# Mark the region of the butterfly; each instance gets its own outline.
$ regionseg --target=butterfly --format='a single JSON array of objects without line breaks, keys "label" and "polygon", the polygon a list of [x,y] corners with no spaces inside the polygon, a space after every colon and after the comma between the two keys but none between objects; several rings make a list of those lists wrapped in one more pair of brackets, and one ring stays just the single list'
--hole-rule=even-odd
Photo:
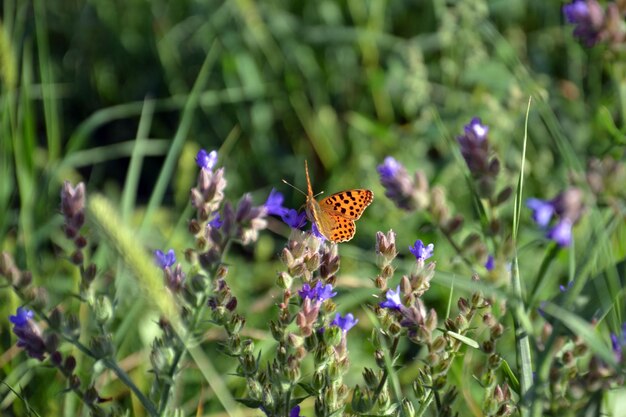
[{"label": "butterfly", "polygon": [[364,211],[373,202],[373,195],[372,191],[365,189],[354,189],[342,191],[331,195],[317,202],[313,193],[308,170],[308,165],[305,159],[305,169],[307,185],[306,201],[305,206],[308,219],[315,223],[319,232],[326,238],[331,241],[336,243],[348,241],[352,239],[356,230],[355,221],[359,219]]}]

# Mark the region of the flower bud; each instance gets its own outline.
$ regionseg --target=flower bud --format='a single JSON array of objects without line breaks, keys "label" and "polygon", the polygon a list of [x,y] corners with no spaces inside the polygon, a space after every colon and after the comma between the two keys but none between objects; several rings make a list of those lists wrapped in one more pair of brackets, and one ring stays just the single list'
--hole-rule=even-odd
[{"label": "flower bud", "polygon": [[77,248],[77,250],[73,252],[70,256],[70,259],[72,263],[79,266],[83,264],[84,260],[84,256],[81,250]]},{"label": "flower bud", "polygon": [[490,369],[497,369],[500,365],[502,361],[502,358],[498,355],[494,353],[489,356],[488,361],[488,365]]},{"label": "flower bud", "polygon": [[77,363],[75,357],[71,355],[69,355],[66,359],[63,365],[64,373],[65,374],[67,375],[72,374],[75,368]]},{"label": "flower bud", "polygon": [[246,376],[253,376],[257,371],[257,364],[255,359],[253,355],[251,354],[245,354],[242,359],[241,362],[242,373]]},{"label": "flower bud", "polygon": [[98,335],[91,338],[90,345],[92,352],[96,358],[100,359],[108,357],[112,355],[114,351],[112,341],[109,336]]},{"label": "flower bud", "polygon": [[57,349],[59,345],[59,340],[58,336],[54,333],[48,333],[45,337],[44,343],[46,352],[52,354],[57,351]]},{"label": "flower bud", "polygon": [[490,331],[491,337],[492,339],[496,339],[502,336],[504,329],[503,325],[499,323],[497,323],[492,327],[491,328],[491,333]]},{"label": "flower bud", "polygon": [[382,369],[385,369],[386,366],[385,361],[384,352],[381,350],[377,350],[374,352],[374,356],[377,366]]},{"label": "flower bud", "polygon": [[283,271],[282,271],[278,274],[277,283],[282,289],[290,289],[293,283],[293,278],[287,273]]},{"label": "flower bud", "polygon": [[373,370],[369,368],[365,368],[363,372],[363,377],[368,388],[373,391],[373,390],[377,389],[378,386],[380,382],[379,378]]},{"label": "flower bud", "polygon": [[325,386],[325,377],[323,372],[318,371],[314,373],[312,381],[312,385],[314,390],[319,391]]},{"label": "flower bud", "polygon": [[323,339],[325,343],[329,346],[337,346],[341,342],[342,336],[342,330],[337,326],[330,326],[326,328],[326,329],[323,335]]},{"label": "flower bud", "polygon": [[431,352],[439,352],[443,350],[447,345],[447,343],[444,337],[442,336],[438,336],[433,342],[431,345]]},{"label": "flower bud", "polygon": [[94,306],[93,305],[96,320],[99,325],[103,326],[109,321],[113,314],[113,309],[110,301],[107,296],[98,296],[95,301]]},{"label": "flower bud", "polygon": [[54,366],[61,367],[62,362],[63,358],[61,353],[57,351],[54,351],[50,356],[50,360]]},{"label": "flower bud", "polygon": [[73,374],[69,377],[69,385],[71,389],[79,389],[80,387],[81,382],[79,377],[77,375]]}]

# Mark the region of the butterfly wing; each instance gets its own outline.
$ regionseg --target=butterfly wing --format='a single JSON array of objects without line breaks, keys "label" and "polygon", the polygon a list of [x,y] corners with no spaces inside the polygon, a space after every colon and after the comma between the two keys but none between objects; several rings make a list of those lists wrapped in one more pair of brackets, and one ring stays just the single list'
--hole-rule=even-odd
[{"label": "butterfly wing", "polygon": [[356,229],[354,221],[345,217],[340,216],[329,211],[323,211],[314,199],[307,204],[307,214],[317,227],[318,231],[327,239],[336,243],[347,241],[353,238]]},{"label": "butterfly wing", "polygon": [[323,199],[319,202],[319,206],[322,211],[350,220],[356,220],[360,218],[364,210],[370,205],[373,200],[373,194],[370,190],[362,189],[356,189],[352,190],[348,190],[333,194]]},{"label": "butterfly wing", "polygon": [[332,221],[333,225],[330,231],[329,236],[324,235],[330,240],[337,243],[348,241],[352,239],[355,234],[356,228],[355,222],[352,220],[347,218],[332,214],[328,214],[328,216]]}]

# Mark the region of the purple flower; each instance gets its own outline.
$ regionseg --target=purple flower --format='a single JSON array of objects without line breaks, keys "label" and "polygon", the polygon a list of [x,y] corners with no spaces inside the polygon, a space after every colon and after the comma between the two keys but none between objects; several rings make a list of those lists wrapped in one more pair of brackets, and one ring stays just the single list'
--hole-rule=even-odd
[{"label": "purple flower", "polygon": [[532,219],[541,227],[547,226],[555,212],[555,208],[552,202],[542,200],[534,198],[531,198],[526,201],[526,206],[532,210],[533,210]]},{"label": "purple flower", "polygon": [[562,6],[563,13],[567,22],[575,25],[573,34],[589,48],[599,41],[602,28],[604,21],[604,13],[598,2],[594,0],[575,0],[569,4]]},{"label": "purple flower", "polygon": [[612,348],[615,358],[618,363],[621,362],[622,358],[622,346],[619,341],[618,337],[613,333],[611,333],[610,338],[611,338]]},{"label": "purple flower", "polygon": [[390,289],[386,292],[386,300],[380,303],[380,307],[385,308],[400,310],[402,306],[401,295],[400,290],[400,286],[398,285],[395,291]]},{"label": "purple flower", "polygon": [[623,356],[623,350],[626,346],[626,322],[622,324],[621,335],[619,336],[613,333],[611,333],[610,337],[611,339],[612,349],[616,360],[619,364],[622,360]]},{"label": "purple flower", "polygon": [[290,411],[289,417],[306,417],[300,415],[300,407],[299,405],[295,405]]},{"label": "purple flower", "polygon": [[464,134],[456,138],[459,145],[461,153],[472,175],[478,178],[486,176],[492,176],[496,173],[493,172],[492,163],[489,158],[489,144],[487,139],[488,127],[482,124],[480,118],[475,117],[471,119],[470,123],[464,126]]},{"label": "purple flower", "polygon": [[208,224],[212,227],[216,229],[218,229],[222,226],[223,222],[219,213],[216,213],[215,216]]},{"label": "purple flower", "polygon": [[11,315],[9,318],[10,322],[13,323],[16,328],[22,328],[26,326],[32,320],[34,316],[34,312],[23,307],[18,307],[17,312],[16,310],[16,315]]},{"label": "purple flower", "polygon": [[389,156],[384,159],[384,163],[380,165],[376,168],[381,178],[381,180],[386,179],[390,179],[396,176],[399,170],[404,167],[394,158]]},{"label": "purple flower", "polygon": [[218,158],[217,151],[213,150],[208,153],[202,148],[197,154],[196,158],[196,162],[199,167],[211,171],[216,164]]},{"label": "purple flower", "polygon": [[353,314],[349,313],[344,317],[337,313],[334,320],[330,324],[337,326],[345,333],[347,332],[358,323],[358,319],[354,318]]},{"label": "purple flower", "polygon": [[299,213],[296,209],[286,209],[281,216],[282,220],[288,225],[292,228],[299,229],[303,227],[306,223],[306,214],[305,210]]},{"label": "purple flower", "polygon": [[566,292],[573,287],[574,281],[569,281],[567,285],[566,286],[562,285],[559,285],[559,289],[561,293],[565,293]]},{"label": "purple flower", "polygon": [[324,235],[323,236],[317,227],[316,223],[314,222],[312,222],[312,224],[311,231],[314,236],[323,241],[327,239],[326,238]]},{"label": "purple flower", "polygon": [[170,267],[176,262],[176,258],[174,250],[170,249],[166,254],[159,250],[154,250],[155,259],[157,264],[160,268],[165,269]]},{"label": "purple flower", "polygon": [[274,189],[272,189],[264,205],[267,210],[267,214],[274,215],[282,216],[285,212],[287,210],[283,205],[284,198],[283,194],[279,192]]},{"label": "purple flower", "polygon": [[321,281],[317,281],[315,287],[311,288],[309,284],[305,283],[302,288],[298,293],[302,299],[308,298],[314,301],[322,302],[335,296],[338,292],[333,292],[333,288],[331,284],[323,285]]},{"label": "purple flower", "polygon": [[422,241],[418,239],[413,246],[409,246],[410,252],[415,256],[418,261],[420,260],[424,261],[432,256],[434,248],[434,244],[431,243],[425,246]]},{"label": "purple flower", "polygon": [[487,271],[491,271],[494,269],[495,265],[495,261],[493,255],[489,255],[485,264],[485,269],[486,267]]},{"label": "purple flower", "polygon": [[563,247],[569,246],[572,241],[572,224],[570,220],[566,219],[561,219],[559,223],[551,229],[550,229],[546,235],[546,237],[554,241],[558,244]]},{"label": "purple flower", "polygon": [[9,320],[14,324],[13,333],[17,336],[18,340],[17,345],[25,350],[28,355],[41,361],[44,359],[46,351],[45,348],[45,344],[41,335],[41,331],[33,320],[34,312],[23,307],[18,307],[16,315],[10,315]]},{"label": "purple flower", "polygon": [[483,141],[487,138],[487,134],[489,130],[488,126],[482,125],[480,117],[473,117],[468,125],[464,126],[465,136],[470,139],[479,142]]}]

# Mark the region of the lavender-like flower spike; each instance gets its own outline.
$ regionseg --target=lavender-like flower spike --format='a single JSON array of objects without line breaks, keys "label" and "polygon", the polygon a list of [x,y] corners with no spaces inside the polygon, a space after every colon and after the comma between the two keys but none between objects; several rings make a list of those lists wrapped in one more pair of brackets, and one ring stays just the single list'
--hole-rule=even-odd
[{"label": "lavender-like flower spike", "polygon": [[69,181],[65,181],[61,190],[61,211],[65,219],[64,224],[66,236],[72,240],[77,234],[79,230],[83,225],[85,220],[85,185],[82,181],[74,188]]},{"label": "lavender-like flower spike", "polygon": [[217,151],[213,150],[208,153],[202,148],[197,154],[196,158],[196,162],[199,167],[203,169],[209,170],[209,171],[213,169],[217,162],[218,156]]},{"label": "lavender-like flower spike", "polygon": [[390,289],[386,292],[386,300],[380,303],[380,307],[385,308],[400,310],[402,306],[400,286],[398,285],[395,291]]},{"label": "lavender-like flower spike", "polygon": [[174,250],[170,249],[166,254],[160,250],[154,250],[155,259],[156,263],[160,268],[165,269],[170,267],[176,262],[176,258]]},{"label": "lavender-like flower spike", "polygon": [[342,317],[338,312],[331,324],[337,326],[345,333],[346,333],[353,327],[357,324],[359,320],[354,318],[353,314],[349,313]]},{"label": "lavender-like flower spike", "polygon": [[28,355],[41,361],[44,360],[46,351],[44,341],[41,334],[41,331],[32,319],[34,316],[34,312],[23,307],[19,307],[17,310],[16,315],[11,315],[9,319],[14,325],[13,332],[18,338],[17,346],[24,348]]},{"label": "lavender-like flower spike", "polygon": [[410,252],[415,256],[417,261],[424,261],[432,256],[434,249],[434,244],[431,243],[425,246],[422,241],[418,239],[413,246],[409,246]]},{"label": "lavender-like flower spike", "polygon": [[405,167],[392,157],[390,156],[385,158],[384,163],[378,166],[377,169],[380,177],[380,181],[386,190],[385,195],[389,198],[400,208],[407,210],[412,210],[416,208],[415,186],[414,182],[409,175]]},{"label": "lavender-like flower spike", "polygon": [[573,33],[585,46],[590,47],[596,44],[600,39],[605,21],[605,17],[602,8],[596,0],[575,0],[568,4],[563,6],[563,13],[567,22],[575,25]]}]

